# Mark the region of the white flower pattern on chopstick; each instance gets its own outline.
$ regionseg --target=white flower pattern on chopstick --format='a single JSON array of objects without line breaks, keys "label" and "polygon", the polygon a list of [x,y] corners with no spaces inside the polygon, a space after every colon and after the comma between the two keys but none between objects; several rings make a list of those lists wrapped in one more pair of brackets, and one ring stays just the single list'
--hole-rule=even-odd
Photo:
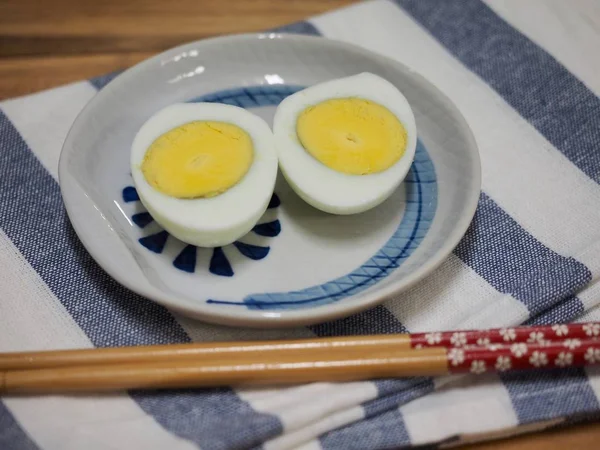
[{"label": "white flower pattern on chopstick", "polygon": [[510,357],[506,356],[499,356],[496,361],[496,362],[495,366],[498,371],[505,371],[510,370],[512,366]]},{"label": "white flower pattern on chopstick", "polygon": [[588,336],[592,337],[596,337],[600,335],[600,324],[596,323],[589,323],[591,324],[586,324],[582,326],[583,330],[586,334]]},{"label": "white flower pattern on chopstick", "polygon": [[490,344],[490,339],[487,337],[480,337],[477,341],[477,345],[482,346],[489,346]]},{"label": "white flower pattern on chopstick", "polygon": [[566,325],[562,324],[552,325],[552,329],[556,334],[556,336],[560,336],[559,337],[568,335],[569,329]]},{"label": "white flower pattern on chopstick", "polygon": [[523,356],[528,353],[528,348],[526,344],[524,343],[515,343],[511,345],[510,349],[514,356],[518,358],[522,357]]},{"label": "white flower pattern on chopstick", "polygon": [[600,349],[594,348],[588,348],[585,353],[584,358],[588,363],[593,364],[600,362]]},{"label": "white flower pattern on chopstick", "polygon": [[456,347],[460,347],[464,346],[467,342],[467,340],[466,333],[462,332],[457,332],[453,333],[450,339],[451,344],[452,344]]},{"label": "white flower pattern on chopstick", "polygon": [[470,371],[475,374],[480,374],[485,372],[486,370],[486,366],[485,361],[481,360],[473,360],[471,364]]},{"label": "white flower pattern on chopstick", "polygon": [[563,343],[564,346],[571,350],[574,350],[580,346],[581,346],[581,341],[578,339],[575,338],[571,339],[566,339]]},{"label": "white flower pattern on chopstick", "polygon": [[528,339],[527,340],[528,343],[538,343],[540,344],[544,342],[544,333],[539,331],[535,331],[531,332]]},{"label": "white flower pattern on chopstick", "polygon": [[514,341],[516,338],[516,331],[512,328],[503,328],[499,330],[499,332],[502,337],[504,341]]},{"label": "white flower pattern on chopstick", "polygon": [[555,365],[559,367],[564,367],[569,366],[572,364],[573,360],[573,354],[569,352],[560,352],[558,356],[555,361]]},{"label": "white flower pattern on chopstick", "polygon": [[548,361],[547,354],[543,352],[538,351],[534,351],[529,359],[530,364],[534,366],[535,367],[540,367],[544,366],[548,364]]},{"label": "white flower pattern on chopstick", "polygon": [[433,332],[425,334],[425,338],[428,344],[431,345],[439,344],[441,342],[442,338],[442,334],[439,332]]},{"label": "white flower pattern on chopstick", "polygon": [[464,350],[456,348],[454,348],[450,350],[448,354],[448,358],[453,366],[457,366],[463,363],[465,359],[465,357]]}]

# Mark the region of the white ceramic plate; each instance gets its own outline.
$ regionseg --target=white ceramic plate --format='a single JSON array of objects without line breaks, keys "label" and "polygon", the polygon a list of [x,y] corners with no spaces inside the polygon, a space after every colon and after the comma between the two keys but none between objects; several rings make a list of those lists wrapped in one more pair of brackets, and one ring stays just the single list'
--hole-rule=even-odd
[{"label": "white ceramic plate", "polygon": [[[454,248],[466,230],[474,214],[480,190],[480,164],[475,141],[461,114],[433,85],[403,65],[360,48],[322,38],[273,34],[231,36],[201,41],[175,48],[137,65],[116,78],[87,105],[74,124],[62,149],[59,172],[62,194],[70,220],[88,251],[110,275],[128,288],[171,309],[209,322],[250,326],[286,326],[310,324],[350,315],[393,297],[403,301],[398,294],[431,272]],[[409,100],[416,117],[419,141],[414,163],[404,183],[390,199],[371,211],[353,216],[333,216],[316,210],[299,199],[280,176],[271,205],[257,227],[236,244],[214,250],[187,246],[162,230],[143,208],[132,185],[128,162],[131,142],[142,123],[157,110],[175,102],[204,100],[240,105],[271,121],[277,104],[288,94],[315,83],[367,71],[380,75],[397,86]]]}]

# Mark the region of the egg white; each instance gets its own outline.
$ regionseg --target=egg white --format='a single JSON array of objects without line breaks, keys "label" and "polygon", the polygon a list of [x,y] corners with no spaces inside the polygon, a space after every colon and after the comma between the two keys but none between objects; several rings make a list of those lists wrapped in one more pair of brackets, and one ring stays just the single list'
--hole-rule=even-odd
[{"label": "egg white", "polygon": [[[170,234],[187,243],[204,247],[213,247],[229,244],[249,232],[256,224],[265,211],[272,195],[277,174],[277,159],[272,132],[266,122],[259,117],[239,107],[223,104],[201,103],[174,104],[159,111],[144,123],[135,137],[131,149],[131,173],[141,201],[155,220]],[[161,135],[172,129],[189,122],[202,120],[225,122],[235,125],[247,132],[253,142],[253,160],[247,173],[238,183],[223,193],[212,198],[180,199],[163,194],[147,183],[140,166],[150,145]]]},{"label": "egg white", "polygon": [[[287,181],[297,194],[308,203],[323,211],[335,214],[351,214],[363,212],[380,204],[392,194],[405,177],[413,161],[417,140],[417,133],[414,115],[406,98],[394,85],[379,76],[369,73],[362,73],[356,75],[329,81],[307,88],[292,95],[283,100],[278,107],[274,119],[274,133],[280,168]],[[407,131],[407,143],[405,151],[401,158],[389,168],[381,172],[365,175],[352,175],[339,172],[324,165],[305,150],[297,137],[296,124],[299,115],[308,107],[329,99],[350,97],[361,98],[375,102],[385,107],[398,118]]]}]

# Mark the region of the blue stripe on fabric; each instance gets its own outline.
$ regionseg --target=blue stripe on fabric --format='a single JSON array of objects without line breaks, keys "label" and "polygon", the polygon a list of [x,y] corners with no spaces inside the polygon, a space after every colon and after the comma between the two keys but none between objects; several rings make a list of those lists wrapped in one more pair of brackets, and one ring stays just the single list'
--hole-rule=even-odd
[{"label": "blue stripe on fabric", "polygon": [[600,406],[583,369],[568,368],[560,370],[542,370],[508,373],[500,375],[509,394],[520,424],[530,423],[540,421],[577,415],[583,415],[597,412]]},{"label": "blue stripe on fabric", "polygon": [[[434,384],[431,378],[420,377],[413,378],[376,381],[380,397],[364,404],[365,418],[341,429],[331,431],[320,438],[320,442],[323,449],[354,448],[358,449],[367,448],[397,448],[410,443],[410,439],[402,416],[398,409],[400,406],[434,391]],[[370,444],[372,436],[375,436],[375,445]]]},{"label": "blue stripe on fabric", "polygon": [[472,268],[498,291],[511,295],[525,304],[533,316],[539,313],[571,295],[588,284],[592,277],[590,270],[584,265],[573,258],[561,256],[546,247],[525,230],[487,195],[482,192],[475,216],[467,232],[455,250],[455,254],[464,262]]},{"label": "blue stripe on fabric", "polygon": [[[411,446],[411,440],[402,416],[397,407],[378,416],[360,421],[348,426],[328,432],[319,439],[323,450],[337,450],[341,449],[348,450],[381,449],[395,449]],[[418,447],[424,449],[427,447]]]},{"label": "blue stripe on fabric", "polygon": [[38,447],[24,430],[20,426],[14,417],[3,402],[0,400],[0,449],[7,450],[37,450]]},{"label": "blue stripe on fabric", "polygon": [[92,78],[88,81],[98,90],[100,90],[108,84],[125,70],[118,70],[113,72]]},{"label": "blue stripe on fabric", "polygon": [[584,173],[594,180],[600,183],[600,159],[597,154],[600,143],[600,99],[549,54],[503,20],[480,0],[443,1],[429,0],[395,0],[405,10],[469,69],[478,75],[525,119]]},{"label": "blue stripe on fabric", "polygon": [[428,377],[417,377],[413,378],[379,380],[374,382],[378,389],[378,398],[371,400],[363,405],[365,412],[367,418],[373,417],[391,409],[396,408],[416,398],[418,398],[433,392],[435,388],[433,379]]},{"label": "blue stripe on fabric", "polygon": [[302,21],[275,28],[270,30],[271,32],[275,32],[295,34],[311,35],[316,36],[320,36],[319,30],[311,23],[307,21]]},{"label": "blue stripe on fabric", "polygon": [[580,299],[576,296],[570,296],[559,303],[531,318],[524,325],[547,325],[559,323],[566,323],[574,320],[585,312],[585,308]]},{"label": "blue stripe on fabric", "polygon": [[[18,249],[58,298],[79,326],[97,347],[159,344],[189,342],[189,337],[166,309],[129,291],[114,281],[99,267],[85,250],[72,229],[64,211],[58,185],[40,164],[6,116],[0,112],[0,166],[3,170],[0,179],[0,226]],[[230,389],[218,390],[197,390],[179,394],[175,392],[138,392],[130,394],[145,411],[170,432],[210,449],[257,445],[261,442],[280,433],[282,428],[278,418],[255,411]],[[222,411],[228,411],[227,427],[223,427]]]},{"label": "blue stripe on fabric", "polygon": [[[268,31],[276,33],[286,33],[319,36],[320,34],[317,28],[309,22],[305,21],[302,21],[275,28]],[[97,89],[100,90],[120,74],[124,70],[118,70],[118,71],[92,78],[88,81]],[[253,100],[260,103],[260,99],[255,99]]]}]

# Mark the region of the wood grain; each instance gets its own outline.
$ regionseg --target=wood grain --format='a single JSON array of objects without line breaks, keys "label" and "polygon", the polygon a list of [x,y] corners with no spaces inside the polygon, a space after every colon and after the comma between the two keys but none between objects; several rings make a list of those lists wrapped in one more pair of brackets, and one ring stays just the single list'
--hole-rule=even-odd
[{"label": "wood grain", "polygon": [[[159,51],[184,42],[214,35],[262,30],[292,22],[349,4],[355,0],[227,0],[179,0],[175,2],[160,0],[106,0],[100,1],[72,0],[0,0],[0,100],[83,79],[129,66]],[[555,431],[535,434],[508,440],[470,446],[469,450],[538,450],[589,449],[598,447],[600,440],[600,425],[594,424]]]},{"label": "wood grain", "polygon": [[213,342],[122,347],[29,352],[18,352],[0,353],[0,371],[26,370],[76,366],[109,365],[151,363],[163,363],[189,361],[206,363],[216,361],[220,362],[230,360],[237,362],[242,360],[250,361],[258,355],[274,361],[281,357],[292,356],[306,359],[334,355],[338,357],[346,355],[370,357],[373,352],[395,352],[411,350],[411,339],[409,334],[389,334],[368,336],[349,336],[292,340],[251,341],[241,342]]},{"label": "wood grain", "polygon": [[185,355],[165,361],[58,367],[29,370],[0,371],[0,394],[45,394],[75,392],[121,391],[132,389],[160,389],[261,385],[272,386],[317,382],[342,382],[399,377],[448,375],[448,362],[446,348],[434,347],[419,350],[409,349],[402,351],[375,348],[349,348],[344,350],[319,352],[315,355],[307,351],[269,352],[247,352],[214,355],[204,354],[206,360],[190,359]]},{"label": "wood grain", "polygon": [[354,0],[230,0],[225,3],[221,0],[179,0],[175,2],[152,0],[104,0],[99,2],[67,0],[0,0],[0,100],[87,78],[127,67],[153,54],[182,43],[220,34],[261,31],[301,20],[307,17],[350,4]]}]

